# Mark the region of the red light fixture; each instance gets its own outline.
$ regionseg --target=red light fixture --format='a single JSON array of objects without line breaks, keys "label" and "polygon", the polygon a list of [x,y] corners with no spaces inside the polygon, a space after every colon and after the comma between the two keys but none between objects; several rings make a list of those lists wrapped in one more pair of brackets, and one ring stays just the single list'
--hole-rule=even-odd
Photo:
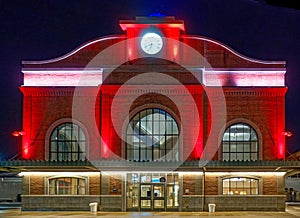
[{"label": "red light fixture", "polygon": [[292,132],[288,131],[284,131],[283,130],[282,135],[289,137],[290,137],[294,134]]},{"label": "red light fixture", "polygon": [[12,131],[12,136],[17,137],[25,135],[25,132],[23,131],[14,131],[13,133]]}]

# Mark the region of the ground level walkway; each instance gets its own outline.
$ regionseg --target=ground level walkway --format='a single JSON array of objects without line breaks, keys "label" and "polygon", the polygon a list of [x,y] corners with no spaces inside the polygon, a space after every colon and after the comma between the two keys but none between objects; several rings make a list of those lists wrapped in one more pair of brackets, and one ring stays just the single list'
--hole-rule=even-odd
[{"label": "ground level walkway", "polygon": [[98,217],[113,218],[120,217],[137,218],[141,217],[176,218],[207,217],[216,217],[220,218],[232,217],[243,218],[241,217],[252,218],[268,217],[279,218],[291,218],[300,217],[300,209],[299,205],[291,205],[286,207],[286,212],[217,212],[213,213],[205,212],[142,212],[138,213],[134,212],[119,212],[115,213],[107,212],[99,212],[95,213],[89,212],[25,212],[18,209],[0,210],[0,217],[7,218],[28,218],[41,217],[45,218],[60,217],[78,218],[93,217]]}]

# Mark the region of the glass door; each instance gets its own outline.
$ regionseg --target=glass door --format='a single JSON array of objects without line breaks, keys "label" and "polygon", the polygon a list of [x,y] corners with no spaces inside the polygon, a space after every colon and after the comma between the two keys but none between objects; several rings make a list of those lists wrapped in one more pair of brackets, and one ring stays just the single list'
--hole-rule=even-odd
[{"label": "glass door", "polygon": [[126,190],[126,206],[128,211],[167,211],[169,210],[174,211],[178,211],[179,207],[179,185],[178,174],[150,173],[127,173]]},{"label": "glass door", "polygon": [[179,185],[175,184],[176,185],[170,184],[168,184],[167,187],[167,193],[166,191],[167,197],[167,208],[170,209],[178,209],[179,205]]},{"label": "glass door", "polygon": [[137,211],[139,210],[139,206],[140,186],[138,180],[139,182],[139,177],[137,173],[133,173],[131,174],[127,174],[127,181],[126,198],[127,210],[130,211]]},{"label": "glass door", "polygon": [[139,207],[139,184],[129,184],[127,187],[128,191],[127,192],[127,209],[134,211],[138,211]]},{"label": "glass door", "polygon": [[140,196],[140,200],[141,210],[152,210],[153,201],[152,203],[153,197],[153,189],[151,184],[141,184],[140,188],[141,188]]},{"label": "glass door", "polygon": [[153,210],[165,210],[165,185],[163,184],[157,184],[153,185]]},{"label": "glass door", "polygon": [[163,184],[141,184],[141,191],[140,200],[141,210],[155,210],[164,211],[165,209],[165,185]]}]

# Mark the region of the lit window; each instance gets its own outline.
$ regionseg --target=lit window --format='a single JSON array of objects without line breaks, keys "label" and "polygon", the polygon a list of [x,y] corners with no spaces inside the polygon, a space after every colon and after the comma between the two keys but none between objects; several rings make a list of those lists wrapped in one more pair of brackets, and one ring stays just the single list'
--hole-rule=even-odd
[{"label": "lit window", "polygon": [[227,128],[223,136],[222,143],[222,159],[226,161],[250,161],[258,160],[258,138],[256,133],[254,129],[250,126],[246,124],[242,123],[238,123],[231,126]]},{"label": "lit window", "polygon": [[231,178],[223,179],[223,195],[258,195],[258,179],[249,178],[237,177],[235,178]]},{"label": "lit window", "polygon": [[143,161],[166,160],[178,160],[178,142],[179,132],[177,124],[173,117],[165,111],[160,109],[146,109],[136,114],[131,120],[127,128],[126,141],[126,159],[132,161]]},{"label": "lit window", "polygon": [[63,123],[55,128],[52,133],[50,139],[50,150],[49,154],[50,156],[50,160],[70,160],[68,161],[85,160],[86,158],[86,154],[85,150],[86,144],[86,139],[85,135],[82,130],[78,125],[71,123]]},{"label": "lit window", "polygon": [[57,178],[49,179],[49,194],[52,195],[86,195],[86,180],[82,178],[66,177],[59,177],[61,178]]}]

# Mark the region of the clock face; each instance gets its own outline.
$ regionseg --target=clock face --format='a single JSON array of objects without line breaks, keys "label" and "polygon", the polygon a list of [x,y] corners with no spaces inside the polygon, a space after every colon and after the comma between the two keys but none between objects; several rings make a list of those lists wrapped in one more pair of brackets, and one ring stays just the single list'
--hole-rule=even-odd
[{"label": "clock face", "polygon": [[145,33],[147,34],[143,35],[141,40],[140,43],[141,48],[145,53],[153,55],[154,54],[156,54],[162,49],[163,45],[163,41],[161,36],[156,33]]}]

